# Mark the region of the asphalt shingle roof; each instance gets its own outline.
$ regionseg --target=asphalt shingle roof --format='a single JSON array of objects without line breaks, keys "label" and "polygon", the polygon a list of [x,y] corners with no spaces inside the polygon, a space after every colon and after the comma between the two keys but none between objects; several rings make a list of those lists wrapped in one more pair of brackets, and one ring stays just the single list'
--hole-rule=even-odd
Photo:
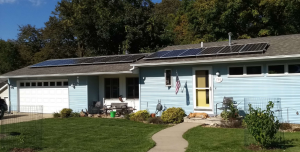
[{"label": "asphalt shingle roof", "polygon": [[[264,42],[269,43],[269,47],[265,53],[241,54],[227,55],[209,56],[197,57],[183,58],[163,59],[147,60],[143,59],[133,64],[153,63],[168,62],[177,62],[192,61],[203,60],[222,59],[235,58],[256,57],[272,56],[287,55],[300,54],[300,34],[295,34],[293,35],[274,36],[268,37],[262,37],[258,38],[246,39],[234,40],[232,41],[233,45],[243,44],[256,43]],[[187,49],[196,48],[200,48],[202,44],[191,44],[187,45],[181,45],[169,46],[161,50],[161,51],[172,50]],[[226,46],[228,45],[228,41],[223,41],[219,42],[216,42],[204,43],[204,47],[221,46]]]},{"label": "asphalt shingle roof", "polygon": [[[134,63],[125,63],[109,64],[87,65],[69,66],[53,67],[35,68],[27,67],[4,74],[0,76],[8,77],[13,76],[32,76],[37,75],[66,74],[84,74],[102,72],[113,72],[128,71],[132,68],[131,64],[140,64],[170,62],[176,62],[195,61],[204,60],[236,58],[255,57],[261,57],[285,55],[289,55],[300,54],[300,34],[296,34],[292,35],[274,36],[248,39],[234,40],[232,41],[233,45],[253,43],[257,43],[264,42],[269,43],[269,47],[265,53],[245,54],[223,55],[214,56],[182,58],[165,59],[149,60],[142,59]],[[187,49],[196,48],[200,48],[202,44],[192,44],[188,45],[181,45],[169,46],[159,51],[170,50]],[[220,46],[224,46],[228,45],[228,41],[224,41],[220,42],[216,42],[204,43],[204,47]]]}]

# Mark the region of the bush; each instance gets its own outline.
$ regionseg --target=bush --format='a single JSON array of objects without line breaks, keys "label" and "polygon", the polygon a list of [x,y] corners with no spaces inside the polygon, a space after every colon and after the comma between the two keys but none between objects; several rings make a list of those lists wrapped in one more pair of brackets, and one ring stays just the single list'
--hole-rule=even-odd
[{"label": "bush", "polygon": [[70,116],[71,117],[80,117],[80,113],[78,112],[72,112]]},{"label": "bush", "polygon": [[62,118],[67,118],[71,116],[72,110],[72,109],[71,109],[66,108],[62,109],[60,113]]},{"label": "bush", "polygon": [[183,122],[183,118],[186,116],[185,112],[182,108],[178,108],[172,107],[174,108],[170,108],[163,112],[161,118],[163,121],[164,122],[169,123],[173,123],[175,124]]},{"label": "bush", "polygon": [[278,120],[274,117],[274,112],[270,109],[274,107],[274,103],[270,101],[269,102],[267,106],[266,105],[267,110],[261,110],[260,108],[254,109],[249,103],[249,114],[246,115],[245,120],[248,129],[250,133],[254,138],[263,148],[267,148],[271,146],[277,138],[275,136],[280,126],[280,124]]},{"label": "bush", "polygon": [[152,117],[148,119],[148,123],[159,124],[163,124],[163,122],[160,117],[153,117],[152,119]]},{"label": "bush", "polygon": [[292,125],[288,123],[281,123],[280,125],[280,129],[283,130],[287,130],[292,129]]},{"label": "bush", "polygon": [[60,113],[56,112],[54,112],[53,115],[54,118],[58,118],[61,117]]},{"label": "bush", "polygon": [[146,121],[150,116],[149,112],[146,110],[142,110],[138,111],[135,113],[130,114],[130,120],[135,121]]},{"label": "bush", "polygon": [[229,106],[229,110],[228,112],[226,108],[223,112],[222,110],[221,117],[225,120],[231,119],[230,120],[238,117],[238,109],[234,107],[233,103],[232,102]]},{"label": "bush", "polygon": [[130,120],[130,114],[125,114],[124,117],[124,119],[129,120]]}]

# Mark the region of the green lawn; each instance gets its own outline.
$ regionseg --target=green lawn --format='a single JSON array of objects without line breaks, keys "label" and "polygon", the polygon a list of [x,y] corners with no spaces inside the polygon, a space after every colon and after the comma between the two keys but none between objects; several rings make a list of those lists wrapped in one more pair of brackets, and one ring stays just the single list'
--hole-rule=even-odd
[{"label": "green lawn", "polygon": [[[244,130],[242,129],[220,128],[208,128],[199,126],[191,129],[184,134],[183,137],[188,141],[189,145],[187,149],[187,152],[249,152],[251,151],[245,148],[244,147]],[[296,132],[298,133],[285,133],[285,139],[290,140],[296,140],[292,143],[294,144],[287,145],[288,147],[285,151],[286,152],[300,152],[300,132]],[[274,152],[281,152],[285,150],[282,149],[280,150],[269,150],[267,151]],[[263,151],[265,150],[260,150]]]},{"label": "green lawn", "polygon": [[[32,136],[33,141],[28,140],[19,135],[9,140],[2,140],[0,145],[11,145],[7,147],[13,147],[11,143],[17,143],[18,146],[27,147],[36,141],[38,141],[41,136],[40,135],[33,138],[33,134],[40,134],[42,129],[42,142],[35,142],[39,148],[41,144],[43,148],[39,151],[48,152],[83,152],[109,151],[136,152],[145,152],[155,146],[155,142],[151,138],[153,134],[167,127],[167,125],[158,125],[146,124],[138,122],[135,122],[123,119],[111,119],[89,118],[69,118],[67,119],[46,119],[42,120],[42,124],[38,121],[25,122],[16,124],[12,124],[5,126],[1,126],[8,132],[19,132],[29,135],[25,137],[29,137]],[[4,151],[3,147],[0,151]]]}]

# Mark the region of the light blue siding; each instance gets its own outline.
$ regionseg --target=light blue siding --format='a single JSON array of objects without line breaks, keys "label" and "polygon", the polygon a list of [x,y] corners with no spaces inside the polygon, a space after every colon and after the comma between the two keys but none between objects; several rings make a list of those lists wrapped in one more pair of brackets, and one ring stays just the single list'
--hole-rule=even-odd
[{"label": "light blue siding", "polygon": [[[177,67],[158,67],[144,68],[140,68],[140,94],[141,110],[147,109],[147,102],[148,104],[148,108],[151,113],[155,112],[158,101],[160,99],[163,106],[164,104],[167,108],[174,107],[180,107],[184,109],[186,113],[193,112],[193,90],[192,67],[188,66],[179,66]],[[171,69],[172,71],[173,84],[170,88],[165,86],[165,80],[164,75],[165,69]],[[181,82],[181,86],[184,87],[185,83],[187,84],[187,89],[185,88],[182,93],[180,89],[177,95],[175,94],[176,78],[176,71],[177,71],[179,78]]]},{"label": "light blue siding", "polygon": [[13,88],[9,87],[8,88],[10,89],[9,93],[9,97],[10,101],[11,111],[17,111],[18,109],[18,92],[17,83],[16,79],[10,79],[9,78],[8,83],[13,86]]},{"label": "light blue siding", "polygon": [[[86,76],[80,76],[77,80],[77,77],[69,77],[69,100],[70,107],[73,111],[78,112],[82,110],[82,109],[85,110],[85,108],[88,108],[88,77]],[[74,88],[70,86],[72,83],[76,84],[75,89]],[[79,79],[79,84],[78,82]]]},{"label": "light blue siding", "polygon": [[[300,123],[300,116],[296,114],[295,110],[300,111],[300,75],[290,76],[292,75],[282,76],[268,76],[264,73],[267,73],[266,69],[267,65],[272,64],[291,63],[295,63],[295,61],[279,61],[275,62],[270,62],[226,64],[204,65],[202,66],[212,66],[213,70],[212,75],[213,73],[213,111],[216,113],[215,107],[216,103],[222,102],[224,96],[231,97],[239,104],[238,109],[243,111],[244,107],[244,98],[254,97],[259,98],[281,98],[282,105],[281,106],[283,111],[282,113],[284,121],[287,121],[287,108],[292,108],[296,110],[289,109],[289,121],[292,123]],[[187,114],[194,111],[193,86],[193,67],[201,67],[201,65],[186,65],[188,66],[152,67],[144,67],[140,68],[140,96],[141,108],[142,110],[147,109],[147,102],[150,113],[155,112],[158,99],[161,99],[163,105],[166,105],[167,108],[174,107],[181,107],[185,110]],[[263,69],[263,75],[259,77],[228,77],[228,66],[239,66],[250,65],[262,65]],[[182,86],[187,82],[187,94],[185,88],[183,94],[181,91],[175,96],[175,91],[176,69]],[[171,69],[173,78],[173,86],[169,88],[165,86],[164,69]],[[224,80],[220,83],[214,82],[215,74],[218,70]],[[187,104],[187,98],[189,98],[189,104]],[[221,110],[218,110],[218,114],[220,114]]]},{"label": "light blue siding", "polygon": [[[266,71],[266,66],[269,64],[275,64],[271,62],[263,62],[261,63],[255,63],[255,65],[263,65],[263,71],[264,75],[261,77],[245,77],[233,78],[227,76],[228,72],[228,65],[214,65],[213,70],[215,74],[219,70],[223,79],[223,83],[218,83],[214,82],[214,103],[222,102],[224,96],[233,97],[236,102],[241,104],[239,104],[238,109],[243,110],[244,108],[244,98],[254,97],[258,98],[262,97],[263,98],[281,98],[281,106],[283,111],[282,113],[284,121],[287,121],[287,108],[292,108],[296,110],[289,109],[289,121],[293,123],[300,123],[300,116],[296,114],[295,110],[300,111],[300,84],[299,86],[300,79],[300,75],[296,76],[269,76],[265,75]],[[218,111],[218,115],[219,113],[222,111]],[[286,63],[284,62],[278,62],[281,63]]]}]

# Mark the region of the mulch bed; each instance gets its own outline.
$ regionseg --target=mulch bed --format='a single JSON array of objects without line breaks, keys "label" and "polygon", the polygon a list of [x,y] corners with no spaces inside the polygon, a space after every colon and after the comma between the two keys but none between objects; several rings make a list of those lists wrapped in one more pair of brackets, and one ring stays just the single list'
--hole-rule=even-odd
[{"label": "mulch bed", "polygon": [[10,151],[12,152],[34,152],[36,151],[30,148],[15,148]]}]

